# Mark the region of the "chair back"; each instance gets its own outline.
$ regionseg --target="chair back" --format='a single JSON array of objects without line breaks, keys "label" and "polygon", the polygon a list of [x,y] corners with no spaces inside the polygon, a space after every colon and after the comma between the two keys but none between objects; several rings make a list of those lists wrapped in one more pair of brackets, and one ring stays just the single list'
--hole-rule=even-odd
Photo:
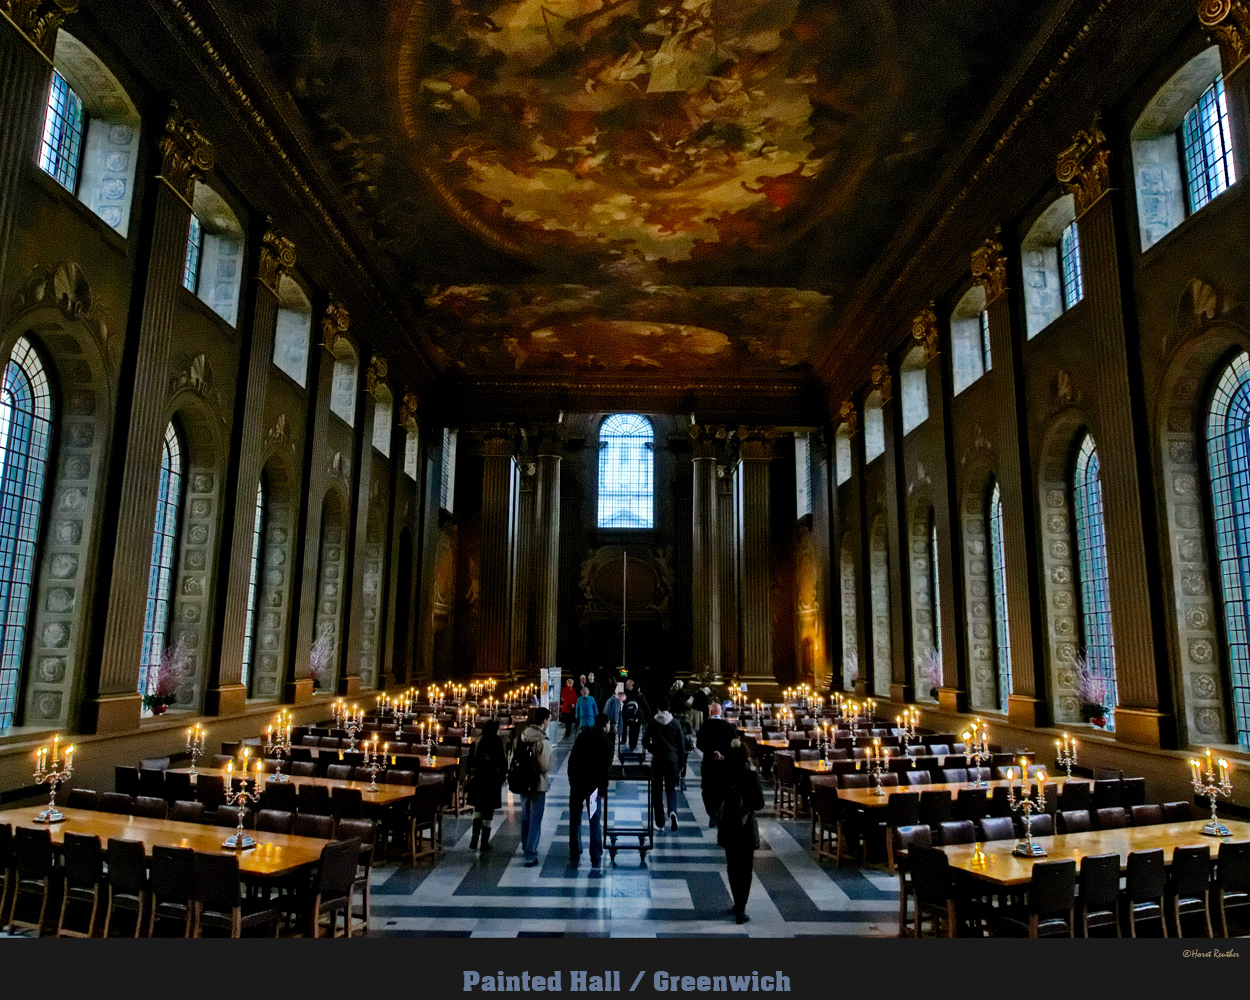
[{"label": "chair back", "polygon": [[1163,803],[1162,807],[1165,823],[1178,823],[1191,821],[1193,817],[1193,807],[1190,802],[1182,801]]},{"label": "chair back", "polygon": [[166,771],[164,775],[164,797],[168,803],[191,800],[195,797],[190,775],[186,773]]},{"label": "chair back", "polygon": [[811,786],[814,809],[822,827],[831,828],[836,825],[838,817],[838,809],[837,778],[830,776],[818,776],[811,779]]},{"label": "chair back", "polygon": [[373,845],[376,825],[373,819],[363,818],[358,819],[341,819],[337,825],[335,832],[336,839],[340,840],[356,838],[364,845]]},{"label": "chair back", "polygon": [[108,792],[101,796],[99,809],[103,812],[124,815],[130,814],[132,807],[132,797],[128,794],[117,792]]},{"label": "chair back", "polygon": [[1087,855],[1081,861],[1079,877],[1082,905],[1087,911],[1100,910],[1116,910],[1119,901],[1121,861],[1118,852],[1099,855]]},{"label": "chair back", "polygon": [[1015,832],[1014,823],[1011,817],[988,817],[980,820],[978,824],[980,840],[984,842],[1010,840],[1015,840]]},{"label": "chair back", "polygon": [[1164,822],[1163,806],[1156,804],[1140,804],[1129,807],[1133,826],[1159,825]]},{"label": "chair back", "polygon": [[942,822],[949,821],[952,817],[952,796],[950,790],[938,790],[920,791],[920,822],[934,828],[938,827]]},{"label": "chair back", "polygon": [[228,806],[224,805],[218,807],[214,814],[213,822],[217,827],[237,828],[242,815],[244,827],[250,827],[250,810],[244,806]]},{"label": "chair back", "polygon": [[980,788],[964,788],[954,800],[953,813],[954,818],[975,821],[985,817],[988,813],[988,790]]},{"label": "chair back", "polygon": [[417,783],[417,772],[400,769],[390,769],[385,774],[385,783],[395,785],[402,785],[415,786]]},{"label": "chair back", "polygon": [[219,775],[200,774],[197,778],[196,785],[196,798],[204,805],[206,810],[214,810],[225,803],[225,778]]},{"label": "chair back", "polygon": [[297,810],[297,786],[290,782],[271,781],[266,782],[263,790],[260,804],[263,809],[285,811],[293,813]]},{"label": "chair back", "polygon": [[[164,768],[159,769],[147,766],[151,762],[145,761],[139,772],[139,795],[164,798],[164,788],[165,772]],[[166,769],[169,764],[168,758],[164,758]]]},{"label": "chair back", "polygon": [[193,863],[193,898],[207,913],[229,915],[242,902],[238,856],[233,853],[219,853],[195,852]]},{"label": "chair back", "polygon": [[1098,829],[1103,830],[1125,828],[1128,824],[1128,817],[1125,808],[1117,807],[1100,808],[1096,810],[1096,820]]},{"label": "chair back", "polygon": [[1122,806],[1122,790],[1121,781],[1117,778],[1108,778],[1094,781],[1092,804],[1095,810]]},{"label": "chair back", "polygon": [[300,814],[331,815],[329,789],[322,785],[300,785],[297,798],[298,810]]},{"label": "chair back", "polygon": [[956,751],[956,752],[945,755],[942,762],[943,769],[966,769],[967,765],[966,755]]},{"label": "chair back", "polygon": [[292,832],[296,835],[326,840],[332,839],[333,834],[333,821],[332,816],[301,812],[296,815]]},{"label": "chair back", "polygon": [[951,899],[952,880],[949,861],[945,852],[940,848],[917,844],[908,850],[908,861],[911,871],[914,890],[918,901],[939,901]]},{"label": "chair back", "polygon": [[267,808],[261,810],[256,814],[255,829],[260,832],[283,834],[291,834],[293,830],[294,818],[294,812],[283,810]]},{"label": "chair back", "polygon": [[941,771],[941,781],[944,783],[961,783],[969,781],[968,776],[967,769],[963,768],[944,768]]},{"label": "chair back", "polygon": [[945,756],[951,754],[951,747],[947,744],[928,744],[928,753],[933,756]]},{"label": "chair back", "polygon": [[893,832],[896,856],[904,852],[910,852],[914,846],[932,847],[932,831],[927,825],[916,824],[896,827]]},{"label": "chair back", "polygon": [[147,862],[144,844],[138,841],[110,838],[107,845],[108,883],[115,893],[138,894],[146,890],[147,882]]},{"label": "chair back", "polygon": [[316,777],[318,764],[314,760],[292,760],[289,772],[291,776],[310,777]]},{"label": "chair back", "polygon": [[345,818],[363,818],[363,792],[359,789],[353,789],[337,787],[332,790],[331,797],[331,810],[333,817],[336,821]]},{"label": "chair back", "polygon": [[989,816],[994,817],[1012,817],[1013,813],[1008,796],[1008,789],[1004,786],[996,786],[991,791],[989,802]]},{"label": "chair back", "polygon": [[1146,804],[1146,779],[1143,777],[1121,778],[1121,805],[1130,809],[1136,805]]},{"label": "chair back", "polygon": [[992,770],[988,767],[982,767],[974,766],[966,768],[968,780],[972,780],[989,781],[992,777]]},{"label": "chair back", "polygon": [[839,783],[841,788],[867,788],[869,784],[869,775],[854,773],[839,775]]},{"label": "chair back", "polygon": [[1125,895],[1130,903],[1157,901],[1163,897],[1166,884],[1166,876],[1164,851],[1160,849],[1133,851],[1128,854],[1125,885]]},{"label": "chair back", "polygon": [[114,769],[114,791],[130,796],[139,794],[139,779],[138,768],[131,766],[116,765]]},{"label": "chair back", "polygon": [[327,778],[335,780],[352,780],[353,769],[353,765],[342,763],[336,763],[328,766],[326,773]]},{"label": "chair back", "polygon": [[75,788],[70,790],[67,800],[67,807],[79,809],[94,810],[98,808],[100,795],[97,791],[83,788]]},{"label": "chair back", "polygon": [[1224,841],[1220,846],[1217,859],[1217,881],[1222,891],[1229,892],[1250,893],[1250,840],[1243,841]]},{"label": "chair back", "polygon": [[1062,834],[1086,832],[1092,829],[1092,820],[1088,810],[1073,810],[1058,813],[1058,832]]},{"label": "chair back", "polygon": [[173,803],[170,807],[168,819],[172,821],[194,823],[202,823],[205,810],[204,804],[196,801],[180,800]]},{"label": "chair back", "polygon": [[976,832],[974,824],[971,820],[954,820],[940,823],[940,838],[942,846],[965,844],[972,844],[976,842]]},{"label": "chair back", "polygon": [[132,809],[132,814],[139,817],[155,819],[166,819],[168,805],[164,797],[141,795],[134,798]]},{"label": "chair back", "polygon": [[357,836],[346,839],[333,841],[321,849],[317,891],[324,901],[350,896],[355,879],[362,841]]},{"label": "chair back", "polygon": [[1058,809],[1062,811],[1088,810],[1092,808],[1092,799],[1091,782],[1074,780],[1064,783],[1059,793]]},{"label": "chair back", "polygon": [[156,845],[152,849],[151,872],[151,889],[154,896],[170,902],[185,902],[192,899],[195,891],[194,868],[196,852],[190,848]]},{"label": "chair back", "polygon": [[1032,837],[1050,836],[1054,834],[1055,830],[1054,818],[1050,814],[1044,813],[1030,815],[1029,820],[1030,831]]},{"label": "chair back", "polygon": [[927,785],[932,783],[932,777],[928,770],[908,770],[902,773],[906,779],[907,784],[912,786],[923,785]]},{"label": "chair back", "polygon": [[103,879],[103,852],[99,836],[65,832],[62,850],[64,874],[67,882],[74,885],[85,886],[98,884]]},{"label": "chair back", "polygon": [[1173,893],[1180,898],[1204,897],[1210,887],[1212,869],[1210,846],[1205,845],[1178,846],[1174,848],[1170,875]]},{"label": "chair back", "polygon": [[886,825],[892,828],[919,824],[920,794],[916,792],[895,792],[888,795],[886,810]]},{"label": "chair back", "polygon": [[1074,859],[1057,859],[1052,861],[1035,862],[1032,869],[1032,875],[1028,893],[1028,904],[1030,912],[1041,917],[1068,917],[1075,906],[1077,864]]}]

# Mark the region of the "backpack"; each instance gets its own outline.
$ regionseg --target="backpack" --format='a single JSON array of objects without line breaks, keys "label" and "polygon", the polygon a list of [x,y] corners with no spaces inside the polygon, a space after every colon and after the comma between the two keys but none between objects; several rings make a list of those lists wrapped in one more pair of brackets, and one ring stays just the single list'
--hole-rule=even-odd
[{"label": "backpack", "polygon": [[540,777],[540,770],[533,743],[518,739],[507,774],[507,781],[510,791],[517,794],[531,794],[536,791]]},{"label": "backpack", "polygon": [[627,700],[622,708],[623,719],[628,722],[634,722],[639,721],[641,714],[640,703],[636,700]]}]

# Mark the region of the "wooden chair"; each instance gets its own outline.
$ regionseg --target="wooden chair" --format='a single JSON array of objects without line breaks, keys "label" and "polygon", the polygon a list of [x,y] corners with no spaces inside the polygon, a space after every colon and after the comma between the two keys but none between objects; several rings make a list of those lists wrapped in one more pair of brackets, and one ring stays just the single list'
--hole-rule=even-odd
[{"label": "wooden chair", "polygon": [[901,827],[911,827],[919,824],[920,796],[919,792],[895,792],[889,794],[885,811],[885,836],[887,860],[887,870],[892,874],[895,870],[895,858],[894,854],[895,840],[892,832]]},{"label": "wooden chair", "polygon": [[955,937],[957,932],[957,918],[952,876],[947,855],[939,848],[916,845],[908,850],[908,863],[911,873],[916,910],[913,926],[913,937],[920,937],[927,918],[933,929],[934,936]]},{"label": "wooden chair", "polygon": [[[101,911],[102,884],[104,880],[103,853],[99,836],[78,834],[66,831],[62,849],[64,883],[56,937],[87,938],[94,936]],[[76,925],[70,920],[71,910],[87,907],[86,920]]]},{"label": "wooden chair", "polygon": [[928,847],[932,846],[931,832],[928,826],[918,824],[899,827],[892,831],[891,838],[894,842],[892,852],[899,880],[899,937],[907,936],[910,923],[907,916],[908,898],[912,899],[914,913],[914,889],[909,861],[910,852],[913,847],[920,846]]},{"label": "wooden chair", "polygon": [[787,751],[780,751],[774,754],[774,814],[779,817],[796,817],[798,810],[798,796],[794,755]]},{"label": "wooden chair", "polygon": [[180,923],[183,938],[193,936],[195,881],[194,875],[195,853],[192,849],[158,845],[153,847],[150,885],[151,899],[148,935],[156,938],[159,922],[165,920]]},{"label": "wooden chair", "polygon": [[179,822],[202,823],[205,809],[204,804],[196,801],[179,800],[172,803],[169,812],[169,820]]},{"label": "wooden chair", "polygon": [[141,842],[110,838],[107,847],[108,870],[107,874],[108,894],[103,936],[109,938],[117,912],[131,912],[135,914],[133,937],[139,937],[144,924],[143,919],[148,897],[147,863],[144,844]]},{"label": "wooden chair", "polygon": [[1173,851],[1171,870],[1168,874],[1168,892],[1173,926],[1178,938],[1184,937],[1182,922],[1182,916],[1193,913],[1202,913],[1205,923],[1206,937],[1213,937],[1210,901],[1212,859],[1209,845],[1177,846]]},{"label": "wooden chair", "polygon": [[1137,926],[1140,921],[1155,919],[1159,921],[1163,938],[1168,936],[1164,907],[1166,881],[1164,853],[1162,849],[1131,851],[1128,856],[1123,901],[1131,937],[1137,937]]},{"label": "wooden chair", "polygon": [[55,871],[50,829],[34,830],[19,826],[14,832],[13,845],[13,884],[9,926],[10,930],[27,929],[42,935],[46,925],[54,885]]},{"label": "wooden chair", "polygon": [[1106,926],[1114,926],[1117,937],[1121,936],[1118,913],[1120,892],[1120,857],[1117,852],[1100,855],[1086,855],[1081,862],[1079,880],[1079,902],[1081,914],[1082,937],[1089,938],[1091,929]]},{"label": "wooden chair", "polygon": [[202,937],[205,927],[228,931],[231,938],[240,938],[244,930],[255,927],[272,926],[272,936],[277,937],[280,918],[279,910],[267,901],[249,902],[244,899],[241,885],[238,857],[232,853],[211,854],[204,852],[196,852],[193,861],[194,901],[193,937]]},{"label": "wooden chair", "polygon": [[1218,855],[1215,885],[1219,906],[1223,937],[1231,937],[1228,911],[1250,909],[1250,841],[1226,841],[1221,843]]},{"label": "wooden chair", "polygon": [[372,819],[344,819],[339,822],[336,833],[339,839],[356,837],[361,841],[361,847],[356,876],[352,889],[353,900],[358,891],[361,898],[361,909],[358,913],[353,909],[353,916],[361,925],[365,933],[369,932],[371,913],[371,894],[370,879],[374,857],[374,844],[376,825]]},{"label": "wooden chair", "polygon": [[838,812],[837,779],[832,776],[816,776],[811,779],[813,840],[819,856],[837,858]]},{"label": "wooden chair", "polygon": [[353,930],[353,922],[351,902],[358,868],[361,846],[361,839],[355,837],[327,844],[321,851],[319,870],[311,912],[311,937],[322,937],[322,916],[329,916],[329,937],[338,937],[337,921],[338,913],[342,912],[344,916],[344,936],[350,938]]},{"label": "wooden chair", "polygon": [[1031,938],[1055,936],[1073,937],[1077,872],[1077,864],[1073,858],[1034,862],[1025,908],[1021,911],[1013,911],[1009,908],[998,914],[993,922],[995,933],[1024,931]]}]

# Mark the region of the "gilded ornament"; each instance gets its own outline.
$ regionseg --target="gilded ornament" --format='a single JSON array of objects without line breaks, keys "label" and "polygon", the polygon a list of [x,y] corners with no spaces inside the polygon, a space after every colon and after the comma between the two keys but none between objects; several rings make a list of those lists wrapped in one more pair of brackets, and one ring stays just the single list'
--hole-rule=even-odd
[{"label": "gilded ornament", "polygon": [[913,319],[912,330],[912,338],[924,347],[925,359],[926,363],[933,360],[938,355],[939,330],[935,311],[932,304],[924,309]]},{"label": "gilded ornament", "polygon": [[838,414],[839,419],[847,428],[849,435],[853,436],[857,432],[858,418],[858,411],[853,402],[849,400],[846,400],[841,403]]},{"label": "gilded ornament", "polygon": [[161,152],[161,177],[189,204],[193,201],[195,184],[214,166],[215,158],[211,145],[193,119],[181,116],[176,100],[171,103],[171,112],[159,145]]},{"label": "gilded ornament", "polygon": [[332,297],[327,307],[325,316],[322,323],[323,331],[323,347],[333,354],[337,354],[341,344],[346,345],[348,331],[350,327],[350,316],[346,307],[336,298]]},{"label": "gilded ornament", "polygon": [[56,33],[66,16],[76,13],[79,6],[79,0],[0,0],[0,8],[35,46],[51,58],[54,49]]},{"label": "gilded ornament", "polygon": [[1199,6],[1198,15],[1200,21],[1215,37],[1220,47],[1225,74],[1229,73],[1250,56],[1250,6],[1243,0],[1202,0]]},{"label": "gilded ornament", "polygon": [[277,295],[281,277],[295,267],[296,255],[294,243],[275,228],[270,219],[270,227],[263,236],[258,269],[259,280]]},{"label": "gilded ornament", "polygon": [[987,307],[1006,291],[1007,271],[1007,262],[1001,242],[991,237],[973,252],[971,260],[971,272],[974,279],[983,289]]},{"label": "gilded ornament", "polygon": [[872,385],[879,390],[883,403],[890,401],[892,390],[892,378],[887,364],[883,362],[873,366],[870,375]]},{"label": "gilded ornament", "polygon": [[374,353],[366,370],[366,388],[376,399],[380,390],[386,388],[386,378],[388,367],[386,359]]},{"label": "gilded ornament", "polygon": [[1057,157],[1056,177],[1074,197],[1077,216],[1083,215],[1110,187],[1108,164],[1110,153],[1105,136],[1096,120],[1090,130],[1081,130],[1076,134],[1073,144]]},{"label": "gilded ornament", "polygon": [[404,396],[398,412],[398,424],[408,431],[415,433],[417,429],[416,415],[418,408],[418,398],[414,393],[408,392]]}]

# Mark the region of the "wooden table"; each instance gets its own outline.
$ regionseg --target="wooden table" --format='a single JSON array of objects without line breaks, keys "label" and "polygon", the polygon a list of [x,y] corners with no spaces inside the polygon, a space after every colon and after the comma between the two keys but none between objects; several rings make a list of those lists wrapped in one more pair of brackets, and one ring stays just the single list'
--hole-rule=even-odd
[{"label": "wooden table", "polygon": [[[884,786],[884,794],[879,796],[875,794],[875,785],[867,788],[838,788],[839,800],[852,803],[862,808],[885,808],[890,793],[899,792],[950,791],[953,798],[970,789],[967,782],[937,783],[917,785]],[[815,773],[831,773],[828,769],[820,769],[820,761],[803,761],[797,763],[796,767]],[[995,779],[987,782],[985,789],[988,793],[997,787],[1008,787],[1007,779]],[[1048,778],[1045,784],[1052,784],[1061,789],[1068,779],[1062,776],[1054,779]],[[1021,783],[1016,779],[1011,784],[1018,789]],[[1031,787],[1037,787],[1035,781]],[[1078,781],[1084,779],[1072,779]]]},{"label": "wooden table", "polygon": [[106,850],[109,837],[142,842],[148,854],[156,846],[191,848],[196,851],[231,853],[239,857],[240,873],[246,876],[268,878],[283,876],[317,863],[322,849],[329,842],[318,838],[248,831],[257,841],[257,848],[241,851],[224,849],[221,842],[233,832],[227,828],[208,825],[152,819],[79,809],[61,808],[66,821],[49,825],[33,822],[39,807],[0,811],[0,822],[32,829],[50,829],[53,845],[63,844],[65,832],[98,836]]},{"label": "wooden table", "polygon": [[[292,749],[308,750],[315,761],[323,758],[343,762],[343,754],[350,753],[360,754],[364,752],[360,749],[352,751],[326,747],[293,747]],[[393,758],[400,757],[420,757],[424,769],[426,757],[423,744],[419,752],[410,751],[397,754],[392,748],[386,755],[390,760],[389,766],[398,766]],[[436,761],[441,759],[454,760],[460,759],[447,754],[436,756]]]},{"label": "wooden table", "polygon": [[[363,804],[385,807],[415,796],[415,786],[379,783],[376,792],[368,790],[371,784],[367,781],[360,781],[291,775],[286,782],[275,782],[272,776],[267,775],[267,784],[287,784],[299,786],[321,786],[330,789],[338,788],[359,789],[362,793]],[[191,774],[193,784],[198,774],[214,774],[226,779],[228,772],[224,769],[199,770],[193,774],[189,768],[171,768],[169,772]],[[430,776],[431,780],[443,781],[441,777],[437,779]],[[235,772],[234,777],[240,776]]]},{"label": "wooden table", "polygon": [[[1008,840],[968,845],[954,845],[943,848],[953,869],[973,878],[1005,888],[1027,884],[1031,881],[1033,864],[1037,861],[1072,859],[1078,862],[1086,856],[1115,853],[1120,855],[1122,871],[1126,866],[1128,854],[1133,851],[1161,848],[1165,850],[1165,864],[1171,865],[1173,847],[1209,845],[1215,858],[1223,839],[1202,835],[1201,829],[1206,819],[1182,822],[1032,838],[1048,852],[1045,857],[1036,859],[1017,857],[1010,853],[1018,841]],[[1250,822],[1224,819],[1223,823],[1236,840],[1250,839]]]}]

